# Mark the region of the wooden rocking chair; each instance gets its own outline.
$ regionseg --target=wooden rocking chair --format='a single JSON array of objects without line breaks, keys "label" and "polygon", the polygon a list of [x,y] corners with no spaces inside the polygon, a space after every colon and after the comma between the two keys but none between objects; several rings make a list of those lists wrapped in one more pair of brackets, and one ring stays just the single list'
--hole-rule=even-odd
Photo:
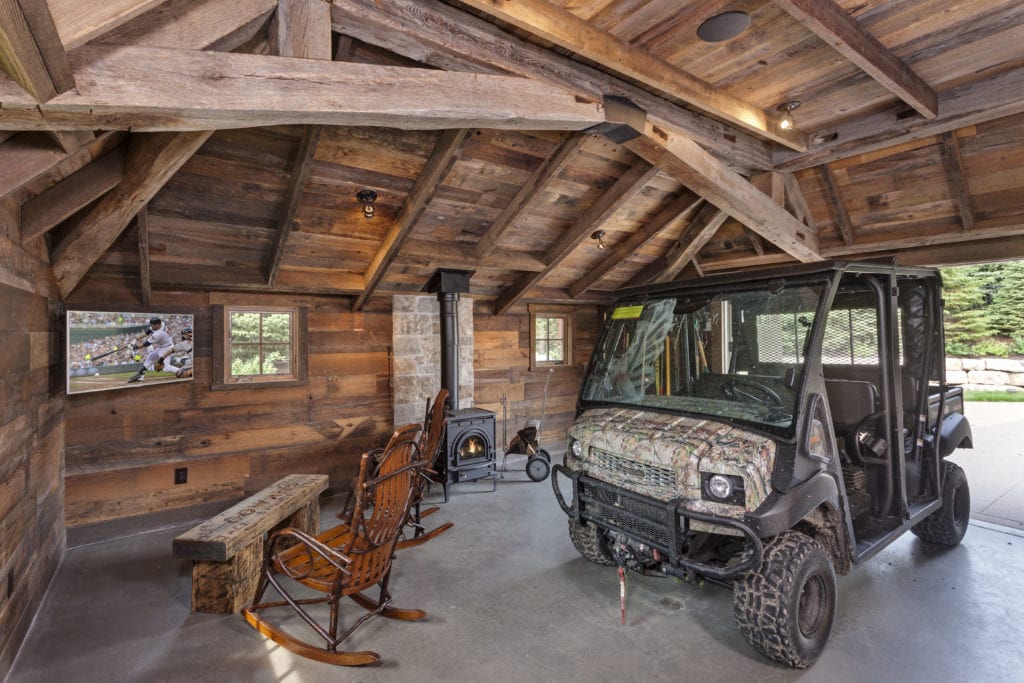
[{"label": "wooden rocking chair", "polygon": [[[396,430],[378,463],[374,475],[373,457],[368,453],[362,455],[356,489],[355,506],[349,523],[339,525],[314,537],[292,528],[280,530],[269,537],[267,554],[253,605],[242,612],[247,622],[268,638],[297,654],[328,663],[350,666],[366,665],[379,661],[380,656],[373,651],[339,652],[336,648],[371,616],[378,614],[389,618],[411,621],[425,618],[423,610],[399,609],[390,606],[389,582],[396,543],[409,513],[414,490],[424,464],[414,440],[419,425],[407,425]],[[264,609],[288,606],[324,640],[323,646],[313,645],[283,631],[258,613]],[[340,603],[347,596],[367,611],[339,636]],[[329,608],[329,618],[325,629],[304,606],[314,604],[326,604]],[[297,588],[296,583],[326,594],[316,598],[296,598],[288,590]],[[261,602],[268,586],[273,586],[284,600]],[[379,596],[374,600],[363,592],[375,586],[379,586]]]},{"label": "wooden rocking chair", "polygon": [[404,526],[404,537],[396,543],[399,550],[420,545],[438,536],[452,527],[454,523],[448,522],[428,531],[423,526],[422,519],[438,511],[438,507],[434,506],[421,510],[422,499],[432,483],[443,483],[437,471],[437,464],[441,454],[447,419],[449,392],[443,387],[435,398],[432,406],[428,405],[425,418],[424,428],[420,435],[419,444],[420,455],[426,463],[413,485],[412,505]]}]

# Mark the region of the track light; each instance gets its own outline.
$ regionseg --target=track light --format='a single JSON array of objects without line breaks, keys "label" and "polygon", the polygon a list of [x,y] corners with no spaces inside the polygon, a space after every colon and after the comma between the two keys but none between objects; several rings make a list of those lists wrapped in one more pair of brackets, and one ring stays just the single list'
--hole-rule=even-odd
[{"label": "track light", "polygon": [[377,194],[375,191],[368,189],[360,190],[356,195],[357,199],[363,206],[363,214],[366,219],[372,219],[375,214],[375,210],[374,203],[377,198]]}]

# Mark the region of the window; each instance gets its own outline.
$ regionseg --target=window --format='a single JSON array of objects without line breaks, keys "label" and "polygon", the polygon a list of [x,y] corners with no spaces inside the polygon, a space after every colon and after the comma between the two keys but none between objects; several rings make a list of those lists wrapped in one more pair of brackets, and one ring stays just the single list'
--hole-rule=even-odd
[{"label": "window", "polygon": [[539,367],[559,365],[571,365],[573,361],[573,331],[574,321],[572,313],[544,307],[530,307],[531,339],[531,369]]},{"label": "window", "polygon": [[222,384],[227,386],[260,383],[300,382],[306,378],[305,347],[305,310],[296,308],[280,308],[232,306],[223,308],[216,317],[221,329],[216,335],[221,347],[215,354],[219,367],[215,371]]}]

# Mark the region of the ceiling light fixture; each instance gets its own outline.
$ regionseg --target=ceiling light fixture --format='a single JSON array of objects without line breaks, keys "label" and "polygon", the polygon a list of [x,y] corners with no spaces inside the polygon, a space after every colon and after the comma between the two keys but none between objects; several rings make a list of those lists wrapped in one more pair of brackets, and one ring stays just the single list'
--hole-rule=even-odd
[{"label": "ceiling light fixture", "polygon": [[604,230],[596,230],[591,234],[590,238],[597,241],[597,247],[602,250],[606,248],[606,246],[603,240],[606,233]]},{"label": "ceiling light fixture", "polygon": [[698,27],[697,32],[698,37],[705,42],[722,42],[732,39],[747,29],[751,22],[750,15],[744,12],[736,11],[731,11],[718,14],[707,19]]},{"label": "ceiling light fixture", "polygon": [[375,191],[368,189],[357,191],[356,198],[363,206],[363,214],[366,219],[372,219],[375,214],[375,210],[374,203],[377,198],[377,194]]},{"label": "ceiling light fixture", "polygon": [[792,100],[781,104],[776,107],[777,111],[782,112],[783,115],[779,122],[779,127],[785,131],[794,127],[795,123],[793,118],[791,112],[802,105],[800,101]]}]

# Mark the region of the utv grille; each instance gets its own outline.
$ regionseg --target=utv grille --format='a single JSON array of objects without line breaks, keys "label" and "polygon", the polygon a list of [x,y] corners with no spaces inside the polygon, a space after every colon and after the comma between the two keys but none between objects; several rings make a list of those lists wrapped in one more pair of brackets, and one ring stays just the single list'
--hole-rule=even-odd
[{"label": "utv grille", "polygon": [[[667,516],[665,504],[649,504],[633,496],[623,495],[611,488],[587,487],[585,498],[588,512],[598,524],[622,530],[630,537],[643,540],[667,553],[672,546],[671,528],[666,523]],[[659,502],[652,499],[652,503]]]},{"label": "utv grille", "polygon": [[670,468],[662,467],[625,458],[597,448],[591,448],[590,452],[592,461],[595,466],[604,470],[618,474],[639,485],[666,489],[666,492],[671,493],[675,491],[677,482],[675,472]]}]

